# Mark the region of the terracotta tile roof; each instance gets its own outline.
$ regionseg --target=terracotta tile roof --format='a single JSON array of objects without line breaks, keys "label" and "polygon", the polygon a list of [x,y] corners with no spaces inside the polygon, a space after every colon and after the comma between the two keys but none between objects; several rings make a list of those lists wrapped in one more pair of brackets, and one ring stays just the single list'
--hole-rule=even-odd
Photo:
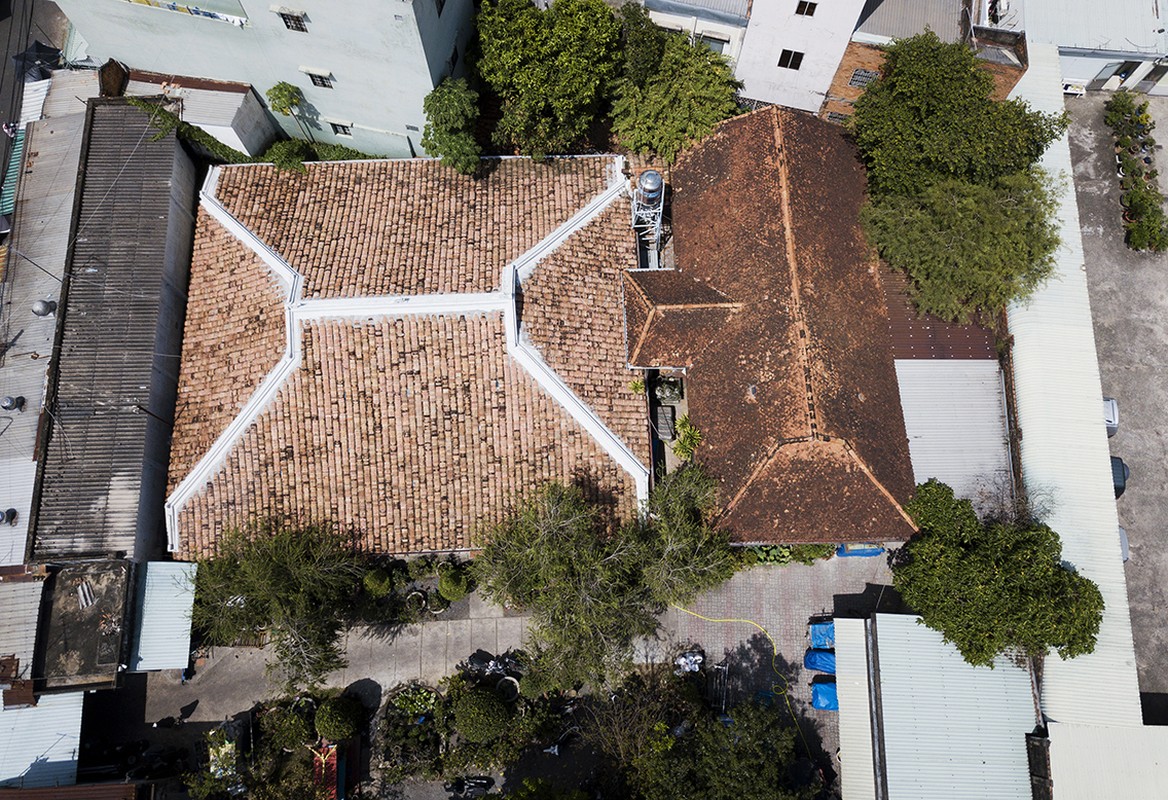
[{"label": "terracotta tile roof", "polygon": [[506,353],[502,313],[468,316],[401,317],[356,323],[346,320],[306,324],[303,335],[303,363],[232,451],[216,476],[180,513],[183,557],[208,554],[221,530],[243,524],[258,514],[330,521],[353,533],[362,548],[387,554],[467,548],[475,531],[501,518],[510,505],[541,484],[552,479],[580,483],[595,499],[612,499],[626,514],[636,501],[633,482],[574,420]]},{"label": "terracotta tile roof", "polygon": [[626,340],[621,313],[621,274],[637,264],[635,244],[629,223],[630,211],[628,201],[621,198],[539,263],[531,277],[523,283],[522,328],[545,360],[568,385],[632,451],[643,464],[650,465],[648,414],[644,392],[632,392],[628,385],[643,374],[625,367]]},{"label": "terracotta tile roof", "polygon": [[[704,283],[743,305],[710,343],[706,325],[692,330],[688,398],[690,418],[705,436],[697,456],[722,482],[728,509],[723,521],[738,539],[790,542],[860,538],[905,539],[912,531],[899,505],[911,495],[913,478],[893,361],[883,289],[857,222],[865,181],[854,151],[834,126],[801,114],[771,108],[723,123],[713,135],[682,157],[673,170],[673,226],[676,263],[681,274]],[[852,462],[842,458],[836,442],[842,438]]]},{"label": "terracotta tile roof", "polygon": [[955,324],[930,315],[919,315],[909,296],[907,276],[881,262],[881,276],[889,312],[889,328],[896,359],[998,359],[994,334],[981,324]]},{"label": "terracotta tile roof", "polygon": [[273,369],[283,353],[286,337],[284,302],[287,292],[268,266],[200,208],[193,251],[175,425],[172,439],[169,477],[170,491],[185,477],[239,412],[263,379]]},{"label": "terracotta tile roof", "polygon": [[267,164],[222,168],[216,193],[225,207],[303,275],[305,297],[342,297],[491,291],[498,287],[502,267],[527,251],[607,187],[615,160],[609,156],[534,163],[527,159],[504,159],[482,180],[467,178],[433,160],[371,161],[307,165],[307,174],[279,170]]},{"label": "terracotta tile roof", "polygon": [[626,320],[628,362],[631,366],[646,368],[683,368],[691,366],[693,354],[700,352],[718,336],[730,319],[731,315],[742,307],[742,303],[733,303],[722,293],[675,270],[643,270],[623,273]]}]

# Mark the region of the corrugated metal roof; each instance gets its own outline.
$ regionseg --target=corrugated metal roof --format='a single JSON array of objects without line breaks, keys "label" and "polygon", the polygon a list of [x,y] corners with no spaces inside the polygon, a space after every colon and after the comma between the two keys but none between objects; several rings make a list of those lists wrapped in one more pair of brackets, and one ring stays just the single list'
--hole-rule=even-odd
[{"label": "corrugated metal roof", "polygon": [[29,123],[40,119],[48,92],[52,84],[52,78],[43,80],[24,83],[23,88],[19,122],[19,127],[23,128]]},{"label": "corrugated metal roof", "polygon": [[861,12],[856,30],[871,36],[894,39],[907,38],[930,29],[946,42],[956,42],[960,40],[961,0],[868,0]]},{"label": "corrugated metal roof", "polygon": [[866,635],[866,621],[862,619],[836,618],[835,623],[836,678],[839,707],[840,788],[844,800],[875,800],[876,795]]},{"label": "corrugated metal roof", "polygon": [[[172,88],[165,93],[167,98],[181,100],[182,108],[180,117],[185,121],[200,126],[218,126],[231,127],[238,111],[247,98],[247,94],[231,91],[216,91],[197,88]],[[127,85],[125,93],[130,96],[150,96],[162,94],[162,87],[157,83],[131,79]]]},{"label": "corrugated metal roof", "polygon": [[[1070,181],[1065,178],[1056,185],[1061,242],[1053,277],[1024,303],[1009,307],[1009,331],[1013,338],[1014,388],[1019,425],[1023,433],[1020,450],[1024,482],[1030,491],[1045,499],[1051,509],[1045,520],[1062,538],[1064,559],[1098,584],[1106,604],[1095,652],[1068,661],[1052,656],[1046,659],[1042,687],[1042,708],[1051,721],[1140,726],[1142,717],[1125,577],[1122,562],[1106,432],[1099,409],[1102,393],[1075,194]],[[1029,47],[1030,66],[1010,95],[1028,101],[1037,111],[1063,112],[1062,85],[1057,47],[1035,43]],[[1049,147],[1040,164],[1053,176],[1073,175],[1067,135]]]},{"label": "corrugated metal roof", "polygon": [[182,288],[166,285],[168,265],[182,255],[167,253],[168,229],[175,214],[188,212],[195,199],[178,196],[183,186],[172,186],[179,158],[186,160],[172,133],[158,139],[143,112],[123,101],[91,100],[80,202],[58,358],[50,373],[55,389],[51,434],[43,445],[38,513],[32,551],[36,558],[134,553],[142,488],[147,486],[160,511],[165,481],[165,458],[152,462],[147,447],[148,434],[156,440],[174,412],[157,399],[166,381],[176,379],[178,353],[156,353],[158,339],[180,327],[181,311],[160,326],[160,313],[170,294]]},{"label": "corrugated metal roof", "polygon": [[85,112],[87,99],[100,96],[97,70],[57,70],[52,73],[51,83],[42,112],[45,118],[55,118]]},{"label": "corrugated metal roof", "polygon": [[647,10],[676,15],[696,17],[718,22],[736,25],[745,25],[749,16],[750,0],[643,0]]},{"label": "corrugated metal roof", "polygon": [[197,565],[193,563],[171,562],[149,562],[141,564],[138,582],[138,621],[130,669],[136,671],[183,669],[188,666],[190,654],[191,613],[194,600],[194,582]]},{"label": "corrugated metal roof", "polygon": [[1052,724],[1048,726],[1050,764],[1054,799],[1059,800],[1098,800],[1102,798],[1163,798],[1168,792],[1168,727],[1111,727],[1068,724]]},{"label": "corrugated metal roof", "polygon": [[1014,0],[1009,4],[1012,11],[1021,10],[1028,44],[1053,44],[1063,47],[1141,53],[1151,57],[1168,54],[1168,34],[1164,31],[1168,5],[1147,0],[1111,0],[1103,4],[1096,0]]},{"label": "corrugated metal roof", "polygon": [[0,710],[0,780],[0,787],[7,786],[41,787],[75,783],[84,693],[73,693],[42,696],[35,707]]},{"label": "corrugated metal roof", "polygon": [[68,244],[77,172],[84,127],[84,114],[76,114],[63,118],[32,123],[26,129],[27,153],[19,186],[0,314],[0,338],[12,342],[19,334],[19,345],[0,353],[0,381],[6,394],[25,396],[26,412],[9,416],[0,435],[0,508],[15,508],[18,516],[14,525],[0,525],[0,564],[16,564],[24,561],[36,474],[34,452],[49,360],[40,356],[52,352],[57,319],[35,317],[29,309],[37,299],[58,299]]},{"label": "corrugated metal roof", "polygon": [[903,412],[915,479],[918,484],[936,478],[951,486],[958,496],[972,499],[980,511],[991,508],[1000,496],[1009,496],[1011,484],[1008,432],[1003,383],[998,361],[961,359],[914,360],[895,360]]},{"label": "corrugated metal roof", "polygon": [[38,579],[0,582],[0,656],[15,655],[19,662],[18,678],[26,679],[30,676],[35,647],[43,587],[43,582]]},{"label": "corrugated metal roof", "polygon": [[880,725],[884,747],[888,797],[897,800],[986,800],[1032,800],[1025,737],[1036,725],[1029,673],[1004,658],[998,658],[993,669],[971,667],[952,644],[945,642],[939,633],[918,623],[917,616],[879,614],[873,620],[877,656],[881,714]]},{"label": "corrugated metal roof", "polygon": [[12,142],[9,161],[4,176],[3,184],[0,188],[0,214],[8,215],[13,213],[15,208],[15,200],[20,178],[20,166],[22,161],[25,138],[25,132],[22,128],[16,134]]}]

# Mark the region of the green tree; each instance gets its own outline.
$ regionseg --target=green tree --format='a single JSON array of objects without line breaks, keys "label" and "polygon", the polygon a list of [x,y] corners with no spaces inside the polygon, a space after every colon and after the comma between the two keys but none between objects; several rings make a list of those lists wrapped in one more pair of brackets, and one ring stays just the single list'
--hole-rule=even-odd
[{"label": "green tree", "polygon": [[619,66],[620,23],[601,0],[556,0],[548,11],[538,10],[529,0],[487,0],[479,11],[478,24],[483,57],[479,63],[481,75],[503,99],[503,112],[496,131],[497,141],[517,147],[521,152],[538,157],[564,151],[583,138],[593,121]]},{"label": "green tree", "polygon": [[447,77],[423,100],[423,108],[428,120],[420,142],[429,154],[442,158],[442,163],[455,169],[462,174],[471,175],[479,168],[481,149],[474,135],[475,125],[479,114],[477,92],[471,89],[464,78],[454,79]]},{"label": "green tree", "polygon": [[735,114],[737,110],[735,94],[741,84],[735,80],[728,62],[721,56],[700,43],[693,43],[684,35],[675,34],[667,36],[658,68],[643,82],[639,81],[640,66],[635,73],[630,70],[617,86],[613,109],[613,130],[625,147],[637,152],[654,152],[669,164],[673,161],[683,147],[708,135],[716,123]]},{"label": "green tree", "polygon": [[339,635],[363,573],[362,563],[347,538],[325,525],[287,526],[270,520],[248,530],[229,531],[220,541],[217,556],[200,562],[196,580],[196,596],[191,622],[213,644],[230,645],[241,637],[266,631],[271,637],[277,661],[268,667],[283,674],[290,688],[318,683],[328,672],[345,665]]},{"label": "green tree", "polygon": [[667,40],[671,34],[655,24],[644,7],[637,2],[626,2],[619,10],[621,25],[621,48],[624,55],[624,63],[621,71],[622,81],[629,82],[642,89],[652,77],[658,75]]},{"label": "green tree", "polygon": [[952,178],[930,184],[920,194],[887,196],[873,200],[861,210],[865,230],[891,265],[907,273],[910,293],[918,311],[956,322],[966,322],[980,310],[1000,310],[1013,300],[1028,296],[1052,273],[1059,237],[1054,219],[1055,201],[1043,173],[1037,168],[998,178],[989,186]]},{"label": "green tree", "polygon": [[299,113],[301,108],[304,104],[304,97],[302,91],[294,85],[287,82],[279,82],[267,90],[266,95],[270,109],[284,116],[291,116],[308,139],[312,139],[311,134],[300,118]]},{"label": "green tree", "polygon": [[485,595],[506,605],[524,607],[532,612],[531,638],[535,647],[537,668],[544,673],[545,686],[564,687],[612,676],[628,663],[634,638],[656,632],[658,614],[669,602],[683,602],[732,575],[735,561],[725,536],[709,526],[715,483],[693,464],[664,478],[651,494],[649,518],[629,520],[613,531],[578,489],[553,483],[544,487],[490,533],[474,566]]},{"label": "green tree", "polygon": [[821,787],[816,780],[810,783],[793,769],[798,759],[797,749],[798,733],[792,724],[786,724],[777,710],[753,704],[743,704],[730,709],[731,724],[726,725],[708,713],[695,716],[693,730],[684,736],[675,736],[666,724],[658,724],[648,738],[642,753],[631,763],[628,777],[633,796],[650,800],[667,797],[685,800],[808,800],[819,795]]},{"label": "green tree", "polygon": [[1066,131],[1067,117],[1032,111],[1023,100],[993,101],[993,78],[981,67],[972,50],[963,43],[944,43],[932,31],[897,41],[888,47],[882,74],[857,101],[852,122],[856,140],[868,169],[869,186],[874,194],[914,194],[934,182],[952,177],[983,184],[1026,169],[1037,161],[1048,145]]},{"label": "green tree", "polygon": [[1041,658],[1053,647],[1063,659],[1085,654],[1094,650],[1103,610],[1103,599],[1095,583],[1063,566],[1059,536],[1043,523],[981,523],[969,500],[955,498],[951,488],[933,479],[917,488],[916,495],[906,508],[920,528],[920,533],[902,549],[893,568],[894,585],[909,606],[920,614],[924,623],[952,642],[971,665],[990,666],[999,653]]},{"label": "green tree", "polygon": [[322,701],[316,712],[314,723],[316,731],[321,737],[332,742],[344,741],[358,734],[362,729],[366,715],[364,707],[360,701],[355,698],[342,695],[328,698]]},{"label": "green tree", "polygon": [[512,715],[506,705],[493,690],[485,688],[474,688],[461,693],[453,703],[453,726],[460,736],[473,743],[485,743],[504,735]]}]

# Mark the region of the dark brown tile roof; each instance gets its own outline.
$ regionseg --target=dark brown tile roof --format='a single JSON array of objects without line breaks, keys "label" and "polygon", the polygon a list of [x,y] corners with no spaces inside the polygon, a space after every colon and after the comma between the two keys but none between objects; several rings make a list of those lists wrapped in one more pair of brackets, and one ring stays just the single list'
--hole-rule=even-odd
[{"label": "dark brown tile roof", "polygon": [[727,511],[722,521],[740,541],[838,541],[854,537],[905,540],[913,531],[900,506],[912,494],[913,478],[896,379],[883,290],[857,221],[865,183],[856,155],[836,127],[802,114],[771,108],[724,122],[715,133],[681,158],[673,170],[673,230],[678,270],[744,305],[709,343],[707,326],[696,326],[690,343],[689,416],[705,437],[696,457],[721,479]]},{"label": "dark brown tile roof", "polygon": [[501,313],[469,316],[402,317],[357,323],[347,320],[306,324],[303,335],[303,363],[234,448],[209,485],[187,504],[180,517],[182,555],[189,558],[209,554],[219,533],[263,515],[330,521],[354,535],[363,549],[386,554],[469,548],[472,534],[502,517],[509,507],[543,482],[558,480],[577,483],[596,499],[613,501],[625,514],[636,504],[634,482],[530,375],[506,351]]},{"label": "dark brown tile roof", "polygon": [[893,345],[894,359],[998,359],[994,335],[990,330],[979,324],[954,324],[930,315],[920,316],[909,297],[907,279],[904,273],[892,269],[882,262],[881,273],[889,315],[889,329]]},{"label": "dark brown tile roof", "polygon": [[597,157],[535,163],[528,159],[506,159],[495,162],[493,172],[479,180],[465,177],[433,160],[371,161],[307,165],[307,173],[281,171],[266,164],[222,169],[216,193],[226,208],[304,276],[304,296],[311,298],[493,291],[499,285],[502,267],[522,255],[607,187],[614,159]]},{"label": "dark brown tile roof", "polygon": [[635,242],[629,224],[630,210],[627,200],[617,201],[540,262],[529,279],[523,282],[522,328],[548,364],[624,443],[645,466],[650,463],[647,407],[644,392],[633,392],[628,385],[643,375],[625,366],[626,339],[621,314],[621,273],[636,266]]},{"label": "dark brown tile roof", "polygon": [[169,481],[171,491],[185,477],[237,415],[283,354],[286,338],[284,300],[287,293],[269,267],[203,210],[199,210],[192,259],[188,306],[171,453]]},{"label": "dark brown tile roof", "polygon": [[626,320],[628,363],[632,366],[646,368],[684,368],[692,365],[692,355],[702,350],[720,334],[733,313],[741,309],[742,304],[729,301],[722,293],[674,270],[648,270],[623,273]]}]

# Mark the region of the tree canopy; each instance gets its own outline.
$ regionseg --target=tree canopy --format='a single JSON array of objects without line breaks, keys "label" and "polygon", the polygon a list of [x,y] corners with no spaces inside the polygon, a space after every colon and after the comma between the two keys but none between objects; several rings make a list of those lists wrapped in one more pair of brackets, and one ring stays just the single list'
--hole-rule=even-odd
[{"label": "tree canopy", "polygon": [[977,311],[996,312],[1007,302],[1025,297],[1049,275],[1058,238],[1052,221],[1055,210],[1049,179],[1035,164],[1050,143],[1066,131],[1067,117],[1034,111],[1021,100],[994,101],[992,79],[966,44],[942,42],[932,31],[890,44],[880,79],[873,82],[857,102],[853,123],[854,135],[867,169],[871,206],[865,216],[866,229],[874,244],[893,267],[907,272],[918,309],[952,321],[965,321]]},{"label": "tree canopy", "polygon": [[921,615],[923,622],[952,642],[971,665],[990,666],[999,653],[1041,658],[1052,647],[1065,659],[1094,651],[1104,603],[1096,584],[1062,565],[1060,537],[1047,526],[1036,522],[980,522],[969,500],[955,498],[952,488],[933,479],[917,487],[917,494],[906,508],[921,530],[901,551],[893,568],[894,585],[908,605]]},{"label": "tree canopy", "polygon": [[530,0],[486,0],[479,13],[478,22],[482,53],[479,68],[482,76],[503,99],[503,110],[496,132],[499,143],[512,145],[523,153],[539,157],[567,150],[584,136],[594,120],[619,66],[620,24],[601,0],[556,0],[546,12],[535,7]]},{"label": "tree canopy", "polygon": [[272,640],[277,662],[268,666],[283,674],[290,688],[318,683],[327,673],[345,664],[339,638],[344,618],[363,573],[362,562],[345,537],[324,525],[292,526],[269,520],[248,530],[230,531],[220,541],[217,556],[200,562],[196,578],[196,594],[191,623],[213,644],[230,645],[241,637],[266,631]]},{"label": "tree canopy", "polygon": [[626,665],[635,637],[652,634],[657,628],[656,614],[671,602],[685,602],[699,591],[723,581],[733,573],[735,562],[726,537],[705,523],[714,497],[714,483],[699,468],[690,466],[670,474],[657,487],[649,504],[654,510],[647,521],[631,520],[616,528],[589,505],[580,489],[553,483],[544,487],[487,535],[481,555],[474,562],[480,585],[487,596],[503,604],[528,609],[532,615],[531,633],[540,670],[552,686],[567,686],[604,678]]},{"label": "tree canopy", "polygon": [[682,148],[708,135],[716,123],[735,114],[737,110],[735,94],[741,84],[735,80],[728,61],[699,42],[692,42],[683,34],[665,32],[650,23],[645,8],[629,4],[622,8],[627,51],[623,77],[617,82],[613,107],[613,130],[623,145],[636,152],[654,152],[668,163],[673,161]]},{"label": "tree canopy", "polygon": [[421,139],[422,145],[430,155],[440,157],[443,163],[466,175],[472,174],[479,168],[481,149],[475,137],[475,124],[479,116],[478,93],[471,89],[464,78],[446,78],[423,100],[423,108],[428,120]]}]

